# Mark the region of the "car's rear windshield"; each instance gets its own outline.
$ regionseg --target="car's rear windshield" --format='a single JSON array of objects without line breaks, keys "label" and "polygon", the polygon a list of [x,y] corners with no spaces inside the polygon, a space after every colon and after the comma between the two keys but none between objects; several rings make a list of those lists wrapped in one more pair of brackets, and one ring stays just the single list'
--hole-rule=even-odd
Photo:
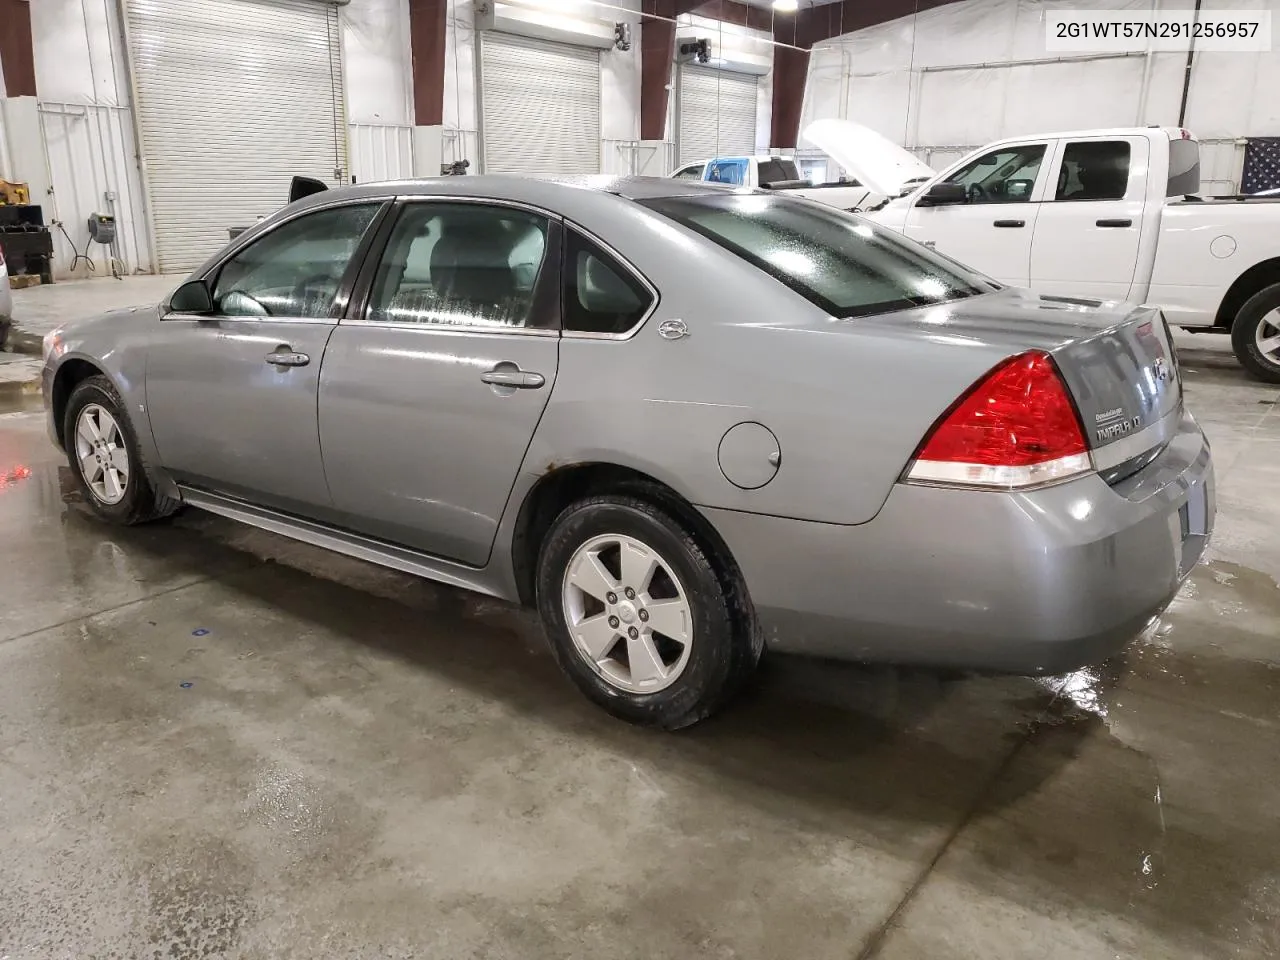
[{"label": "car's rear windshield", "polygon": [[693,230],[763,270],[832,315],[842,317],[864,316],[965,298],[990,291],[995,286],[953,262],[898,237],[890,231],[833,208],[814,203],[750,194],[707,197],[673,197],[643,201],[647,207]]}]

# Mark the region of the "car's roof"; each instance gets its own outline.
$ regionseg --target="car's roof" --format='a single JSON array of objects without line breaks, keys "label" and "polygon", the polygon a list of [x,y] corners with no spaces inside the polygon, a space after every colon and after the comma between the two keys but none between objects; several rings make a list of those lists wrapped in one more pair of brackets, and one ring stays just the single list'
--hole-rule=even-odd
[{"label": "car's roof", "polygon": [[428,178],[378,182],[337,188],[313,195],[308,199],[315,203],[330,203],[336,200],[400,196],[443,196],[482,197],[520,201],[556,208],[561,201],[568,201],[582,190],[610,194],[632,200],[639,200],[678,196],[706,195],[743,190],[729,185],[660,177],[589,175],[548,178],[496,174]]}]

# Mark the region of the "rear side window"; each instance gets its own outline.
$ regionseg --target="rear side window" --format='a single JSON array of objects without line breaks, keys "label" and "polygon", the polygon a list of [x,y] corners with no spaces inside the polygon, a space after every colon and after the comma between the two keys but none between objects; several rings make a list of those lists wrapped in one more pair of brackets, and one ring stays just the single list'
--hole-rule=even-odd
[{"label": "rear side window", "polygon": [[763,270],[835,317],[855,317],[958,299],[990,291],[995,287],[976,275],[888,231],[830,207],[778,197],[747,195],[735,196],[665,198],[644,202],[649,208],[693,230]]},{"label": "rear side window", "polygon": [[673,175],[675,179],[701,180],[703,175],[705,164],[700,163],[682,168]]},{"label": "rear side window", "polygon": [[603,249],[572,229],[567,236],[564,305],[564,330],[574,332],[615,335],[625,333],[636,325],[648,311],[653,301],[653,296],[634,274]]},{"label": "rear side window", "polygon": [[801,177],[793,162],[788,160],[768,160],[759,162],[758,170],[759,184],[763,186],[775,183],[799,180]]},{"label": "rear side window", "polygon": [[1119,200],[1124,198],[1128,187],[1130,164],[1130,144],[1126,141],[1084,141],[1068,143],[1064,149],[1063,160],[1058,176],[1055,201],[1082,201]]},{"label": "rear side window", "polygon": [[1179,139],[1170,141],[1169,169],[1167,197],[1186,196],[1198,193],[1200,189],[1200,167],[1199,146],[1196,141]]}]

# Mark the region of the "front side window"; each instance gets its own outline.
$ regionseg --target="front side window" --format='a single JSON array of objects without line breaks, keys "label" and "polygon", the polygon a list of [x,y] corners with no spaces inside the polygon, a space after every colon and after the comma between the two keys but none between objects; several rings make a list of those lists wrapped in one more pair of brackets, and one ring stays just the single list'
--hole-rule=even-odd
[{"label": "front side window", "polygon": [[990,152],[976,159],[948,177],[945,182],[963,184],[969,203],[997,203],[1026,202],[1030,200],[1046,148],[1044,144],[1003,147]]},{"label": "front side window", "polygon": [[549,222],[542,216],[517,209],[495,206],[430,202],[407,205],[393,229],[376,274],[366,316],[372,321],[490,327],[525,327],[531,324],[535,289],[546,256]]},{"label": "front side window", "polygon": [[953,263],[884,229],[832,208],[782,198],[748,195],[734,196],[666,198],[644,202],[651,209],[699,233],[765,271],[835,317],[854,317],[965,298],[995,289],[993,285]]},{"label": "front side window", "polygon": [[574,231],[570,231],[567,241],[564,304],[564,329],[568,331],[607,334],[622,334],[634,327],[647,312],[653,300],[651,293],[635,276],[608,253]]},{"label": "front side window", "polygon": [[1128,186],[1130,163],[1130,144],[1126,141],[1085,141],[1068,143],[1065,147],[1055,195],[1056,201],[1119,200],[1124,198]]},{"label": "front side window", "polygon": [[311,213],[286,222],[232,257],[220,270],[214,286],[215,312],[227,316],[323,319],[329,317],[341,282],[356,248],[380,206],[377,202],[336,207]]}]

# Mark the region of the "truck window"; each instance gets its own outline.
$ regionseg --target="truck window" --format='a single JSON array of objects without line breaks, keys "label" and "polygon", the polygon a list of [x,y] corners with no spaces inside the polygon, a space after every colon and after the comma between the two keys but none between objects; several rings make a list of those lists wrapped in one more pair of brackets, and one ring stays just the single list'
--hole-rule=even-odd
[{"label": "truck window", "polygon": [[965,186],[969,204],[1029,202],[1045,152],[1045,144],[1028,144],[998,148],[974,160],[946,179],[947,183],[959,183]]},{"label": "truck window", "polygon": [[679,169],[673,176],[678,179],[702,180],[705,163],[698,163]]},{"label": "truck window", "polygon": [[1065,148],[1054,199],[1058,201],[1095,201],[1123,199],[1127,191],[1130,167],[1130,144],[1126,141],[1082,141],[1068,143]]},{"label": "truck window", "polygon": [[744,160],[711,161],[705,180],[713,182],[737,185],[742,185],[744,181],[744,175],[747,164]]},{"label": "truck window", "polygon": [[1170,141],[1169,174],[1166,195],[1170,197],[1196,194],[1200,189],[1200,162],[1198,141],[1179,139]]},{"label": "truck window", "polygon": [[796,181],[802,178],[793,161],[783,159],[761,160],[758,166],[759,185],[764,186],[779,182]]}]

